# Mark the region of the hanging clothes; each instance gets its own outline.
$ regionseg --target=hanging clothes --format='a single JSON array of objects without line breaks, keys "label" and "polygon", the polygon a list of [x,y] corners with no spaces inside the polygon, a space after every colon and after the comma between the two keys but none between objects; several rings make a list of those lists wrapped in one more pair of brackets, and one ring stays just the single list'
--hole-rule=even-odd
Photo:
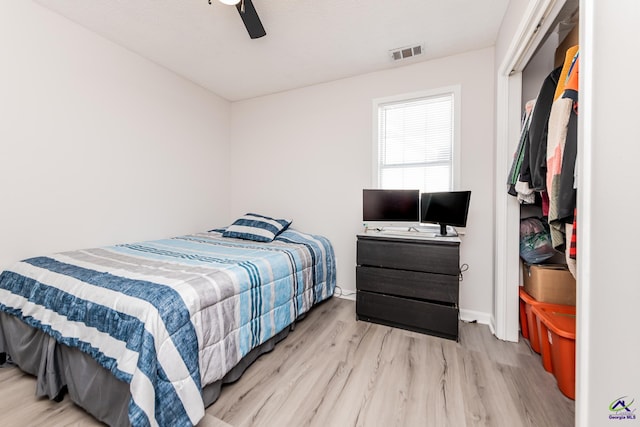
[{"label": "hanging clothes", "polygon": [[572,104],[572,109],[569,120],[567,134],[562,161],[562,165],[558,198],[558,211],[557,216],[559,220],[565,223],[573,223],[574,213],[576,206],[576,195],[575,174],[577,154],[577,133],[578,111],[578,91],[579,69],[579,53],[576,53],[572,66],[569,73],[562,98],[571,100]]},{"label": "hanging clothes", "polygon": [[521,122],[521,133],[519,142],[509,174],[508,181],[508,194],[516,196],[521,203],[534,203],[536,195],[520,182],[520,176],[524,158],[528,147],[526,143],[529,129],[530,119],[535,106],[535,100],[531,100],[526,103]]},{"label": "hanging clothes", "polygon": [[[563,206],[561,200],[563,193],[561,189],[563,170],[563,161],[567,139],[571,139],[570,145],[575,146],[577,139],[577,117],[573,114],[574,102],[571,97],[560,97],[553,102],[549,121],[549,132],[547,142],[547,171],[546,184],[549,197],[549,208],[548,217],[553,246],[560,251],[565,249],[565,223],[573,220],[572,216],[575,205],[570,207],[570,213],[562,212]],[[571,61],[563,64],[563,74],[568,82],[571,77],[576,77],[570,72],[576,70],[577,52]],[[565,186],[568,179],[572,190],[575,164],[575,149],[574,156],[568,161],[572,163],[570,171],[566,171]],[[566,190],[563,196],[568,199],[572,197]],[[561,87],[566,86],[566,81]]]},{"label": "hanging clothes", "polygon": [[560,225],[558,221],[558,201],[560,190],[560,183],[563,152],[567,134],[570,115],[572,108],[572,101],[560,98],[554,101],[549,121],[549,133],[547,143],[547,174],[546,183],[549,200],[549,206],[548,217],[553,247],[559,250],[563,249],[564,245],[564,229]]},{"label": "hanging clothes", "polygon": [[577,131],[578,102],[579,62],[580,64],[579,52],[577,52],[571,69],[568,77],[563,97],[572,100],[573,104],[569,125],[569,130],[564,152],[560,188],[558,214],[560,220],[565,223],[566,234],[569,244],[566,253],[566,259],[569,270],[575,278],[576,276],[577,240],[577,209],[576,202],[577,190],[576,169],[578,144]]},{"label": "hanging clothes", "polygon": [[577,208],[574,212],[574,218],[572,226],[572,232],[570,240],[569,256],[570,258],[575,260],[577,257]]},{"label": "hanging clothes", "polygon": [[565,86],[568,81],[568,74],[571,69],[571,65],[579,49],[579,45],[575,45],[567,49],[565,55],[565,59],[562,68],[562,72],[559,78],[559,82],[555,90],[554,97],[554,101],[558,99],[563,96],[565,90]]},{"label": "hanging clothes", "polygon": [[546,190],[546,153],[549,117],[553,101],[554,94],[562,71],[562,67],[558,67],[549,74],[544,80],[536,101],[536,107],[532,115],[528,135],[528,166],[524,167],[521,175],[523,182],[525,179],[533,190],[542,192]]}]

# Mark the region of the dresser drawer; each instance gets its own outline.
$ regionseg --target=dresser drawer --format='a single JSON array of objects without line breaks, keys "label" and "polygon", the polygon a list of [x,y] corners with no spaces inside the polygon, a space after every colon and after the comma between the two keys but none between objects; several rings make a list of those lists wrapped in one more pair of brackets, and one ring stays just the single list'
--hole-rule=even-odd
[{"label": "dresser drawer", "polygon": [[458,276],[381,268],[365,266],[357,266],[356,271],[356,285],[358,290],[389,294],[403,297],[434,301],[454,305],[458,305],[459,285]]},{"label": "dresser drawer", "polygon": [[361,266],[370,266],[415,271],[452,275],[459,276],[459,243],[432,243],[375,239],[364,239],[360,238],[357,242],[357,264]]},{"label": "dresser drawer", "polygon": [[357,295],[356,310],[358,319],[387,325],[429,334],[445,338],[457,340],[458,336],[458,309],[453,307],[381,294],[364,291],[359,291]]}]

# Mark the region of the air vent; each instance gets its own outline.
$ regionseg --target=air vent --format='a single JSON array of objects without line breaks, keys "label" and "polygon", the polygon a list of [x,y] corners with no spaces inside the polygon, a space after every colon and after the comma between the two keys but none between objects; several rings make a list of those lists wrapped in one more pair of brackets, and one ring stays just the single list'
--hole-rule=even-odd
[{"label": "air vent", "polygon": [[414,45],[416,46],[411,46],[399,48],[394,49],[390,51],[391,58],[395,61],[409,58],[414,56],[421,55],[423,51],[422,45]]}]

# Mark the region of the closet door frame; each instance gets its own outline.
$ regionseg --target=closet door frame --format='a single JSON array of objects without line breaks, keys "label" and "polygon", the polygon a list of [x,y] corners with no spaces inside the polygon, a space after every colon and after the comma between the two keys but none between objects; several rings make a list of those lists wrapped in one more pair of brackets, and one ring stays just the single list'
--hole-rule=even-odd
[{"label": "closet door frame", "polygon": [[496,114],[496,142],[495,213],[494,271],[495,275],[494,298],[494,314],[491,326],[496,337],[503,340],[517,342],[519,338],[518,324],[519,304],[518,288],[520,280],[519,247],[519,235],[520,207],[516,199],[508,195],[505,184],[519,137],[522,99],[522,72],[542,41],[567,0],[531,0],[497,73]]}]

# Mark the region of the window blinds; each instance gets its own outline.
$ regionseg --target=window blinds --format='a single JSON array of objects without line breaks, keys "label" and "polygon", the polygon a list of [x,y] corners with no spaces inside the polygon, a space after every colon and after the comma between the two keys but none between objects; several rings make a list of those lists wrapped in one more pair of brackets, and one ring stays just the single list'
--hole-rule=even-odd
[{"label": "window blinds", "polygon": [[411,189],[416,188],[426,192],[452,190],[452,170],[454,117],[453,116],[453,93],[380,105],[378,109],[378,180],[380,188],[395,189]]}]

